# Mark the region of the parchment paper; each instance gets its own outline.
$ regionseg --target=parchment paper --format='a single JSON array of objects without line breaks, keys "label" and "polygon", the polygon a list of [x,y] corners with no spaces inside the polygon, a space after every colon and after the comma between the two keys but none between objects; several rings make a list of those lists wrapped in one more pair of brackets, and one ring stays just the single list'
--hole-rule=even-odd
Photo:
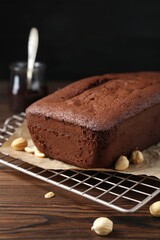
[{"label": "parchment paper", "polygon": [[[55,170],[70,169],[85,170],[74,166],[64,163],[60,161],[47,158],[41,158],[37,157],[33,154],[27,153],[24,151],[18,151],[14,150],[11,146],[12,141],[17,138],[19,137],[23,137],[27,139],[28,141],[28,145],[31,146],[33,145],[30,134],[27,127],[26,121],[24,121],[24,123],[18,128],[16,130],[12,136],[0,147],[0,152],[7,154],[12,157],[21,159],[21,160],[42,168],[45,169],[53,169]],[[156,145],[152,146],[144,151],[143,150],[144,159],[145,159],[143,163],[141,164],[136,165],[130,164],[129,168],[123,172],[123,171],[120,172],[136,175],[143,175],[152,176],[156,177],[160,179],[160,142]],[[89,170],[104,171],[116,171],[113,169],[100,168],[96,169],[91,169]]]}]

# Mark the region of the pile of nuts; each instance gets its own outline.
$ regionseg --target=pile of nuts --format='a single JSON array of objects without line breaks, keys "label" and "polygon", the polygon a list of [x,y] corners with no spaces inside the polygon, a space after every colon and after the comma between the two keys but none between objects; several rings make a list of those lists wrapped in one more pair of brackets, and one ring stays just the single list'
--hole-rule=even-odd
[{"label": "pile of nuts", "polygon": [[45,157],[45,154],[39,151],[36,146],[28,146],[28,143],[26,139],[22,137],[18,137],[20,138],[17,138],[14,140],[13,141],[11,144],[11,146],[14,150],[19,151],[24,151],[28,153],[33,154],[38,157],[42,158]]},{"label": "pile of nuts", "polygon": [[132,152],[130,159],[129,159],[125,156],[121,155],[117,160],[115,164],[115,170],[122,171],[126,170],[127,169],[128,169],[130,163],[135,164],[139,164],[143,162],[144,161],[144,157],[142,153],[143,152],[138,151],[140,150],[136,150]]}]

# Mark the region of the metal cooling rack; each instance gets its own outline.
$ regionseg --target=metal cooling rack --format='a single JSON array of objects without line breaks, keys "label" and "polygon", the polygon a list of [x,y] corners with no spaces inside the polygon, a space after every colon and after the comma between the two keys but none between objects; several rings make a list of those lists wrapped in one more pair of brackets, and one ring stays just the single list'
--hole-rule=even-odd
[{"label": "metal cooling rack", "polygon": [[[144,176],[137,176],[129,174],[125,174],[114,172],[98,172],[94,171],[60,170],[46,170],[32,165],[22,161],[22,160],[13,158],[7,155],[0,153],[0,163],[39,179],[47,182],[84,197],[106,206],[112,208],[121,212],[134,212],[144,205],[160,192],[160,182],[157,178],[153,178]],[[16,128],[22,124],[25,118],[25,113],[19,113],[21,114],[15,115],[5,121],[3,128],[0,129],[0,146],[13,134]]]}]

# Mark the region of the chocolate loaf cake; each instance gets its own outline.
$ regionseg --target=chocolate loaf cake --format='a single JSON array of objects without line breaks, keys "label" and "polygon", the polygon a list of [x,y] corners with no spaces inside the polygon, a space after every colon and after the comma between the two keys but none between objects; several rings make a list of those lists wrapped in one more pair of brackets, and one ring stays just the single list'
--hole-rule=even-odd
[{"label": "chocolate loaf cake", "polygon": [[160,141],[160,72],[140,72],[138,73],[112,74],[108,74],[100,76],[96,76],[77,81],[34,103],[26,109],[26,114],[27,124],[34,142],[38,149],[49,157],[83,168],[102,167],[110,167],[121,154],[128,155],[131,151],[136,149],[143,150]]}]

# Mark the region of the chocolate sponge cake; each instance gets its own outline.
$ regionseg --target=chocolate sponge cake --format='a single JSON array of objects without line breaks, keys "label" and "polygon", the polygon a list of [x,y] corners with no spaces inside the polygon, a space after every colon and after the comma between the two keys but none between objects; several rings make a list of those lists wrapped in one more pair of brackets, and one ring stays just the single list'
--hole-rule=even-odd
[{"label": "chocolate sponge cake", "polygon": [[34,103],[27,108],[26,113],[27,124],[34,142],[38,149],[49,157],[83,168],[102,167],[110,167],[114,163],[115,159],[122,154],[127,155],[133,150],[137,149],[142,150],[160,141],[160,72],[139,72],[137,73],[109,74],[91,77],[77,81]]}]

